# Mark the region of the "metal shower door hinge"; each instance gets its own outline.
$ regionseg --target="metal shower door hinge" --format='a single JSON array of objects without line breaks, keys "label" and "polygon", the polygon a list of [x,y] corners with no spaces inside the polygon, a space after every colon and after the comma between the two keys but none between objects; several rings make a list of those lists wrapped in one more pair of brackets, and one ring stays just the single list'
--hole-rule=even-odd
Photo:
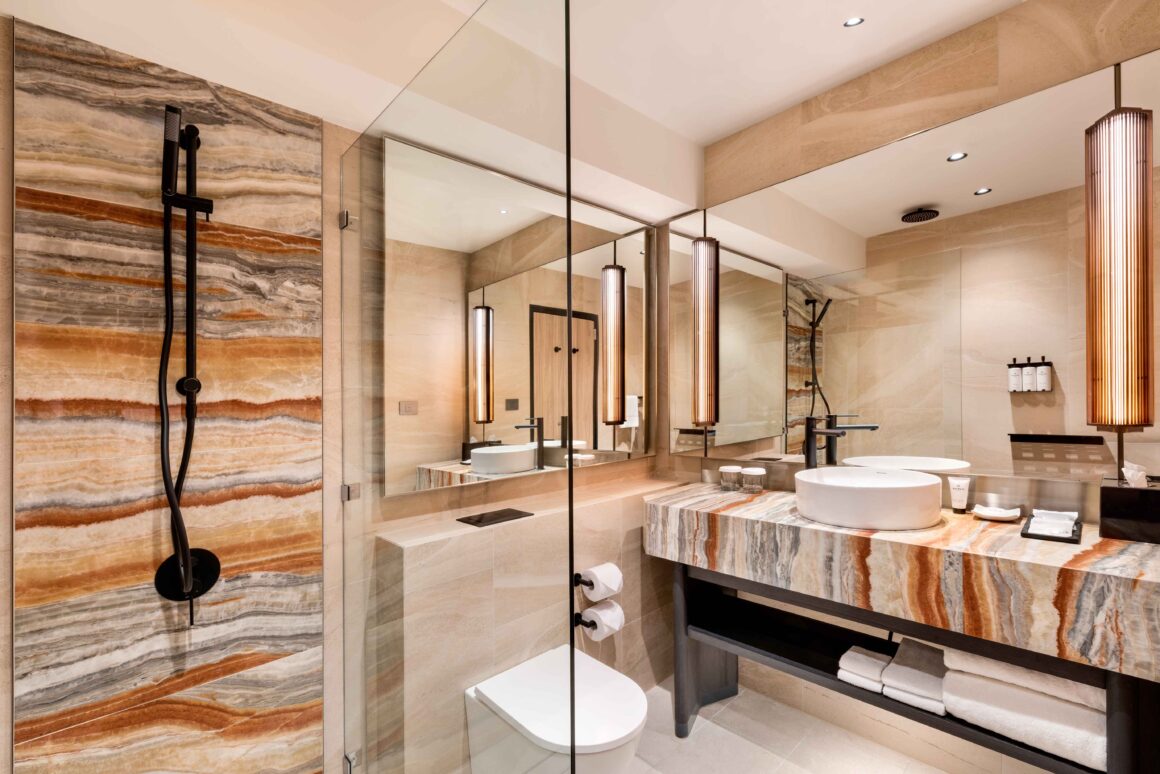
[{"label": "metal shower door hinge", "polygon": [[341,487],[341,501],[346,502],[359,499],[361,496],[361,485],[356,483],[357,484],[343,484]]},{"label": "metal shower door hinge", "polygon": [[353,774],[354,769],[358,766],[359,751],[355,751],[344,754],[344,770],[345,774]]},{"label": "metal shower door hinge", "polygon": [[339,226],[341,231],[353,225],[357,224],[358,218],[352,215],[349,210],[342,210],[339,214]]}]

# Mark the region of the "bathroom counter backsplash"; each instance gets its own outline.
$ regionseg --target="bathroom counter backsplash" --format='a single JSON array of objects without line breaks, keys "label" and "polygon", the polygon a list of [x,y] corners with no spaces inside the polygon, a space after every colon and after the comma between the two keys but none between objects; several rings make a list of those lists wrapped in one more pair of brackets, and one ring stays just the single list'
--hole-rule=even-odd
[{"label": "bathroom counter backsplash", "polygon": [[1099,538],[1097,526],[1086,524],[1079,545],[1022,538],[1019,525],[990,522],[944,510],[940,525],[915,531],[872,531],[832,527],[799,516],[794,493],[778,491],[755,495],[723,491],[714,484],[692,484],[646,497],[645,551],[653,556],[974,636],[1153,680],[1160,680],[1160,545]]}]

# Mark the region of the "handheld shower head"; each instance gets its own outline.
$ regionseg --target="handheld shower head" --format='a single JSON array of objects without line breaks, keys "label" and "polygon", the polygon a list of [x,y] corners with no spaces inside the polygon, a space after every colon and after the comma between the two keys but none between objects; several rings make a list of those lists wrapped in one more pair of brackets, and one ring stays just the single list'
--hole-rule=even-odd
[{"label": "handheld shower head", "polygon": [[179,159],[179,144],[182,112],[180,108],[167,105],[165,114],[162,175],[162,195],[172,195],[176,193]]}]

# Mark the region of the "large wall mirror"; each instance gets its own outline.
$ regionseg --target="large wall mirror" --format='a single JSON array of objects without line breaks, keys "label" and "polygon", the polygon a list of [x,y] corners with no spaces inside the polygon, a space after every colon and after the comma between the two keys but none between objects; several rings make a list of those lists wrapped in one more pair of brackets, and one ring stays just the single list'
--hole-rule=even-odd
[{"label": "large wall mirror", "polygon": [[699,216],[675,221],[670,227],[669,314],[670,450],[674,453],[717,456],[765,450],[772,454],[780,450],[785,424],[785,382],[786,344],[785,313],[786,291],[785,273],[774,265],[722,244],[719,251],[719,325],[720,421],[709,429],[693,424],[693,396],[692,239],[703,227]]},{"label": "large wall mirror", "polygon": [[[580,202],[573,203],[572,344],[572,422],[568,428],[566,215],[564,198],[547,189],[399,141],[385,140],[384,198],[386,246],[383,322],[382,460],[386,495],[478,482],[563,468],[569,462],[578,466],[625,459],[648,452],[645,307],[650,297],[646,230],[635,220]],[[602,382],[601,333],[609,323],[602,308],[602,270],[607,264],[624,267],[624,421],[611,426],[600,399]],[[570,430],[572,451],[564,444]]]},{"label": "large wall mirror", "polygon": [[[780,265],[787,271],[787,453],[801,451],[803,417],[828,413],[861,415],[857,421],[880,424],[878,432],[852,432],[839,441],[839,457],[885,454],[965,459],[973,472],[1096,479],[1115,470],[1109,434],[1087,425],[1085,363],[1085,130],[1114,108],[1114,76],[1111,67],[920,134],[710,209],[707,232],[726,243]],[[1122,105],[1160,110],[1160,51],[1122,63]],[[1009,364],[1028,364],[1052,363],[1048,389],[1009,393]],[[1155,470],[1160,467],[1160,432],[1151,429],[1127,436],[1126,458]]]}]

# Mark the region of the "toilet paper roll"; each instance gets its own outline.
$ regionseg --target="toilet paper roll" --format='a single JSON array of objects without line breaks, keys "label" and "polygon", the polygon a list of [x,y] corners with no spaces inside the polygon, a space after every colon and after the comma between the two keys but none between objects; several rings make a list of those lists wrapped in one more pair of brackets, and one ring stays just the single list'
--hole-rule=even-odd
[{"label": "toilet paper roll", "polygon": [[592,582],[592,589],[585,585],[581,586],[586,597],[593,602],[598,602],[621,592],[623,588],[623,575],[620,569],[613,563],[603,563],[580,572],[581,580]]},{"label": "toilet paper roll", "polygon": [[625,621],[624,613],[619,604],[612,600],[604,600],[586,609],[581,615],[582,619],[596,624],[594,628],[583,627],[585,634],[594,641],[600,641],[620,630],[623,626]]}]

